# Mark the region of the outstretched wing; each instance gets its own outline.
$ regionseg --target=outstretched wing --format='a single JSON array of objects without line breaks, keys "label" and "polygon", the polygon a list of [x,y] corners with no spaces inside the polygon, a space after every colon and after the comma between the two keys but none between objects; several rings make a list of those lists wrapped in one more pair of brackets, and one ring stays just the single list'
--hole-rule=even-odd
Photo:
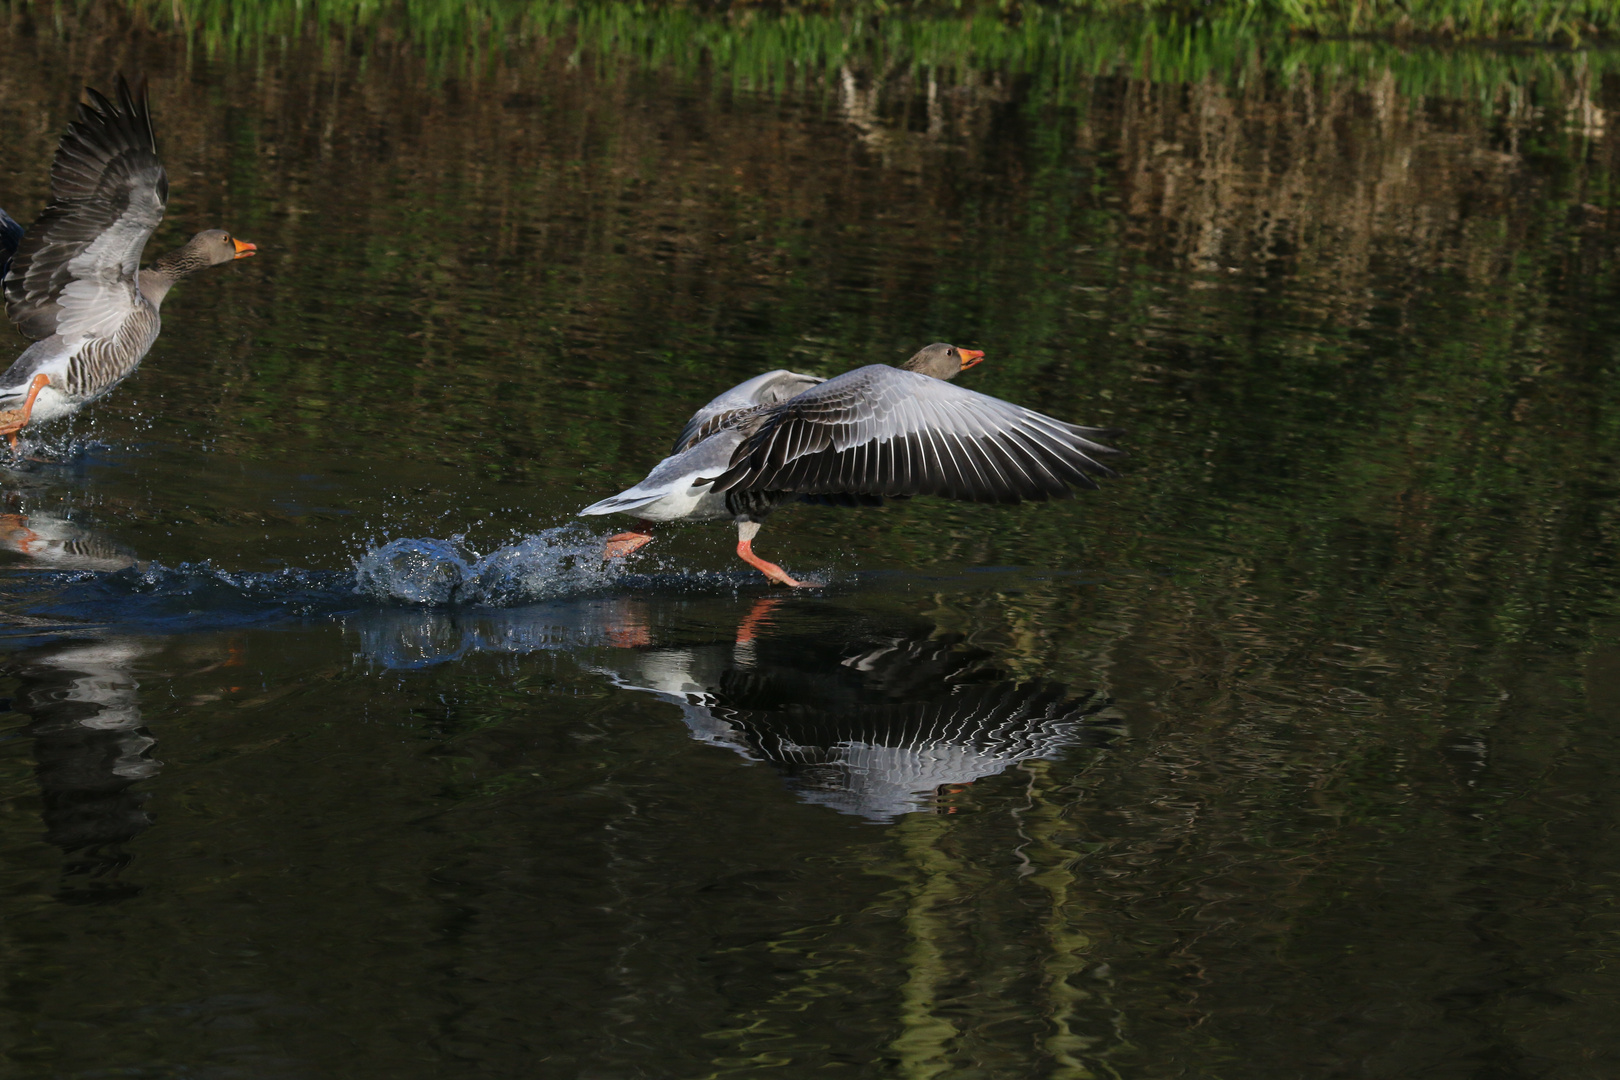
[{"label": "outstretched wing", "polygon": [[53,162],[51,202],[25,234],[4,283],[7,314],[26,337],[37,341],[58,333],[66,337],[102,336],[115,330],[137,305],[136,279],[141,252],[164,214],[168,189],[166,173],[158,157],[144,86],[134,93],[121,75],[116,82],[115,103],[90,88],[91,104],[78,105],[78,118],[64,134]]},{"label": "outstretched wing", "polygon": [[821,378],[777,369],[741,383],[712,400],[697,411],[679,433],[671,453],[677,454],[733,421],[739,414],[783,402],[826,380]]},{"label": "outstretched wing", "polygon": [[1107,431],[1068,424],[1025,408],[924,375],[875,364],[833,378],[763,413],[754,431],[738,447],[727,470],[713,479],[714,490],[773,491],[812,494],[848,493],[880,496],[935,495],[970,501],[1007,503],[1067,496],[1071,486],[1097,487],[1094,477],[1117,475],[1095,458],[1122,453],[1093,440]]}]

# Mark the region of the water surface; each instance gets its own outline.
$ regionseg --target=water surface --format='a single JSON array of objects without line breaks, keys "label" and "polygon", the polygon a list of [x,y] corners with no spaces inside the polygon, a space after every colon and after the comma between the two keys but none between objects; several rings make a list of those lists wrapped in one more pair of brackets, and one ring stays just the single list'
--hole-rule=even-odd
[{"label": "water surface", "polygon": [[[447,68],[402,42],[336,44],[316,31],[222,54],[96,6],[50,18],[8,8],[0,123],[9,134],[0,206],[31,217],[77,88],[120,69],[148,72],[172,203],[155,251],[217,224],[260,244],[261,257],[189,281],[165,303],[166,330],[136,378],[0,472],[3,747],[0,1052],[23,1077],[1327,1076],[1598,1077],[1615,1070],[1620,631],[1614,584],[1620,423],[1611,116],[1620,90],[1579,56],[1451,96],[1416,93],[1376,66],[1147,78],[1138,69],[1053,81],[996,67],[859,66],[760,92],[702,65],[639,63],[544,40]],[[1078,422],[1128,428],[1125,476],[1069,503],[1006,509],[921,501],[872,510],[789,509],[770,520],[757,550],[827,589],[776,592],[734,558],[729,527],[674,529],[623,568],[593,558],[610,526],[572,513],[642,476],[698,403],[772,366],[832,375],[942,338],[989,353],[963,383]]]}]

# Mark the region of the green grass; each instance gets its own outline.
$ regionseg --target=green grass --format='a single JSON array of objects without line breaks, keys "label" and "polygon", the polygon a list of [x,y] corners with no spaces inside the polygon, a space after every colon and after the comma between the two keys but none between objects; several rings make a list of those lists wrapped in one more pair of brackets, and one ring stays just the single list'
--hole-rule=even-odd
[{"label": "green grass", "polygon": [[[1620,0],[1070,0],[975,2],[971,0],[842,0],[838,2],[733,3],[723,11],[704,3],[587,2],[568,0],[287,0],[130,0],[131,7],[158,22],[180,23],[222,43],[301,32],[305,27],[404,30],[417,39],[444,42],[550,34],[569,27],[589,36],[665,32],[700,24],[714,28],[703,36],[780,36],[811,46],[818,37],[834,50],[892,36],[896,23],[963,24],[966,38],[982,44],[986,25],[1000,26],[1011,40],[1062,29],[1065,19],[1147,25],[1157,32],[1193,29],[1227,34],[1237,31],[1339,37],[1368,35],[1574,44],[1620,31]],[[940,44],[958,44],[959,35],[946,30]]]},{"label": "green grass", "polygon": [[[351,52],[405,48],[424,55],[440,73],[476,77],[492,54],[522,55],[558,49],[606,68],[624,64],[690,75],[702,68],[718,73],[740,88],[765,91],[832,86],[843,70],[891,74],[908,70],[944,76],[990,71],[1029,81],[1037,97],[1055,104],[1072,102],[1084,81],[1116,73],[1182,84],[1212,78],[1235,84],[1309,71],[1327,81],[1393,78],[1395,90],[1409,97],[1441,96],[1489,102],[1527,86],[1584,83],[1620,66],[1620,52],[1586,48],[1491,48],[1459,43],[1469,38],[1590,44],[1620,27],[1620,0],[1500,0],[1214,0],[1061,0],[1052,4],[850,2],[763,9],[741,3],[720,14],[697,5],[523,0],[127,0],[132,18],[160,32],[184,34],[210,55],[236,55],[277,49],[315,35]],[[1452,47],[1430,48],[1420,37],[1452,39]]]},{"label": "green grass", "polygon": [[1184,23],[1208,22],[1212,24],[1235,19],[1277,26],[1290,32],[1337,36],[1363,35],[1428,36],[1463,39],[1551,42],[1577,42],[1595,35],[1612,34],[1620,25],[1620,4],[1609,0],[1396,0],[1226,0],[1213,3],[1186,2],[1182,0],[1069,0],[1051,6],[1099,14],[1145,16]]}]

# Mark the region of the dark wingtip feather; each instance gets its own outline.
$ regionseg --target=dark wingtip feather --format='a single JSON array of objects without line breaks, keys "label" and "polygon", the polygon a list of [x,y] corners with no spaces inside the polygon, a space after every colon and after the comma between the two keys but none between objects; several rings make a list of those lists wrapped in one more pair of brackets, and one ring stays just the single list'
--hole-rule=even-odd
[{"label": "dark wingtip feather", "polygon": [[148,82],[144,74],[138,78],[132,89],[122,72],[116,76],[115,90],[123,106],[123,110],[140,127],[145,130],[147,147],[156,152],[157,148],[149,101]]},{"label": "dark wingtip feather", "polygon": [[77,104],[77,119],[63,136],[60,152],[66,150],[85,155],[92,161],[103,160],[122,150],[157,152],[155,133],[150,113],[145,78],[141,79],[133,90],[121,72],[116,78],[112,100],[93,87],[85,87],[85,93],[90,101]]},{"label": "dark wingtip feather", "polygon": [[84,91],[91,100],[91,104],[80,103],[79,107],[82,115],[88,114],[95,117],[104,118],[116,113],[119,109],[108,98],[95,88],[87,86]]},{"label": "dark wingtip feather", "polygon": [[1091,444],[1088,448],[1088,453],[1120,457],[1130,457],[1129,453],[1124,450],[1098,442],[1097,440],[1112,440],[1128,435],[1128,429],[1114,427],[1102,428],[1080,426],[1070,424],[1069,429]]}]

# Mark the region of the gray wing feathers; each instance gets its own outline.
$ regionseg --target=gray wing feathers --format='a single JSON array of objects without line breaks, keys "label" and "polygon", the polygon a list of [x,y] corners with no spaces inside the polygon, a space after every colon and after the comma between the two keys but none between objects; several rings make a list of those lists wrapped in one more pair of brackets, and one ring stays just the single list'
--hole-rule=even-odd
[{"label": "gray wing feathers", "polygon": [[717,431],[739,420],[743,414],[779,404],[825,381],[821,378],[778,369],[761,375],[741,383],[715,398],[697,411],[677,436],[671,453],[679,453]]},{"label": "gray wing feathers", "polygon": [[144,244],[161,221],[167,200],[167,176],[157,154],[144,89],[136,95],[121,76],[115,90],[116,103],[90,89],[91,104],[81,104],[59,147],[53,164],[51,202],[24,236],[3,286],[8,316],[27,337],[38,340],[54,335],[90,336],[108,333],[137,305],[136,276]]},{"label": "gray wing feathers", "polygon": [[978,502],[1011,503],[1068,496],[1071,487],[1097,487],[1094,477],[1116,475],[1096,458],[1120,453],[1094,440],[1106,432],[1066,423],[1022,407],[927,376],[875,364],[838,376],[762,413],[746,440],[735,450],[728,468],[712,480],[715,491],[778,491],[811,494],[848,493],[895,497],[927,494]]}]

